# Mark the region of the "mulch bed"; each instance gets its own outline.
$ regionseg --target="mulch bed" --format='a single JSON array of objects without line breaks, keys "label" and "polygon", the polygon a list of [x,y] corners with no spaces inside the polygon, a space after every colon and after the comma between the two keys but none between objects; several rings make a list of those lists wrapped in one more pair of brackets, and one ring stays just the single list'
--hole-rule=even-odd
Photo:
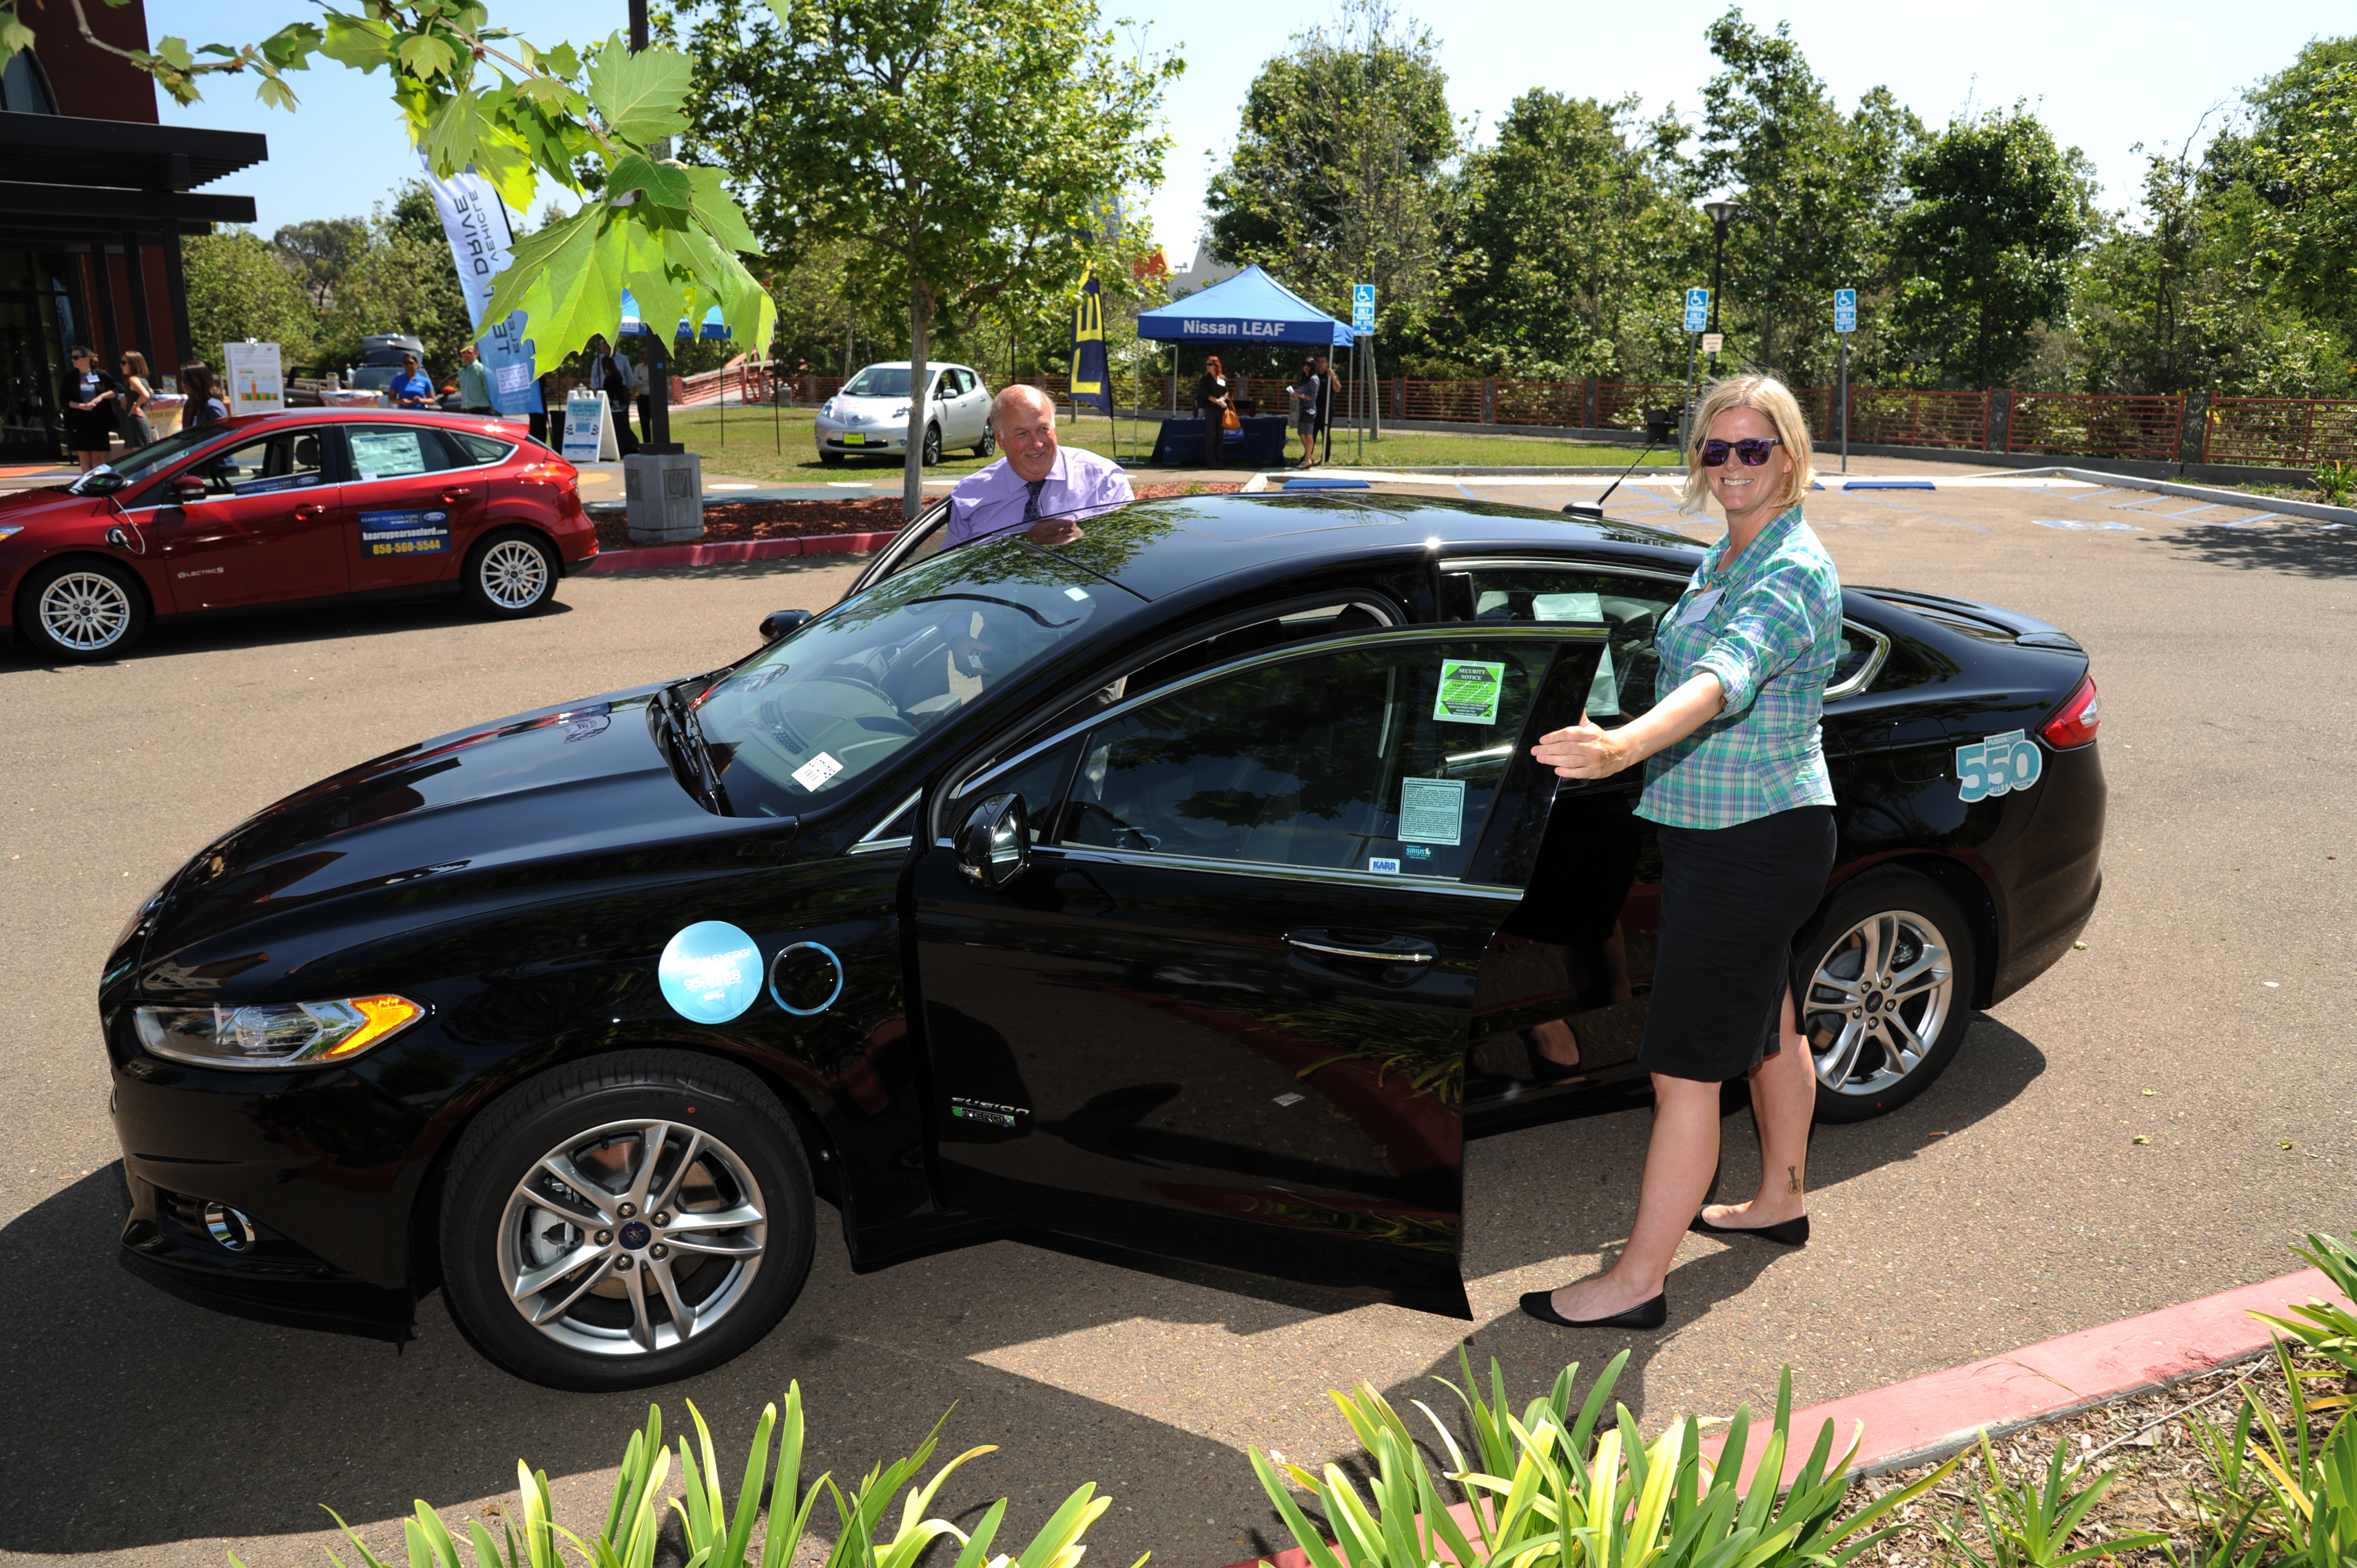
[{"label": "mulch bed", "polygon": [[[704,542],[722,542],[851,532],[890,532],[901,526],[901,502],[895,497],[865,499],[706,502]],[[1137,484],[1133,490],[1137,499],[1236,491],[1242,488],[1237,482]],[[619,515],[592,514],[601,553],[633,549],[625,519]]]}]

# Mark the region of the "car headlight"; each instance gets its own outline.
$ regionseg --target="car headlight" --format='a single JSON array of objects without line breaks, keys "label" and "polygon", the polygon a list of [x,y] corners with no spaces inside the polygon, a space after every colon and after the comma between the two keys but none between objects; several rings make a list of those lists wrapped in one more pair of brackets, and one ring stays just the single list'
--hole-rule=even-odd
[{"label": "car headlight", "polygon": [[398,995],[381,994],[344,999],[228,1007],[138,1007],[135,1019],[142,1046],[154,1055],[199,1066],[264,1069],[328,1064],[350,1059],[425,1016],[426,1007]]}]

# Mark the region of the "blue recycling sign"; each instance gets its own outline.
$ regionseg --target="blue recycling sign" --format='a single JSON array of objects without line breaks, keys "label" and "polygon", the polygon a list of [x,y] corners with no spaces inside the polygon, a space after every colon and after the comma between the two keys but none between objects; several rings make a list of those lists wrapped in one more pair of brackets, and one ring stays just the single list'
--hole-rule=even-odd
[{"label": "blue recycling sign", "polygon": [[1352,328],[1355,333],[1372,333],[1375,328],[1375,285],[1372,284],[1358,284],[1353,286],[1353,307]]},{"label": "blue recycling sign", "polygon": [[1684,298],[1684,330],[1688,333],[1701,333],[1707,329],[1710,289],[1698,287],[1686,290]]},{"label": "blue recycling sign", "polygon": [[1857,328],[1857,296],[1856,288],[1836,289],[1834,294],[1834,308],[1835,330],[1839,334],[1853,333]]}]

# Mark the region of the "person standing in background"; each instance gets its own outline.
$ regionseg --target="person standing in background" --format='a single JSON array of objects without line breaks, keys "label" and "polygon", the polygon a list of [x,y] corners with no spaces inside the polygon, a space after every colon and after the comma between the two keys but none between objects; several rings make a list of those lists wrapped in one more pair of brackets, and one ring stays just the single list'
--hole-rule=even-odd
[{"label": "person standing in background", "polygon": [[608,400],[619,455],[626,456],[635,454],[640,445],[629,421],[633,379],[630,359],[609,350],[603,336],[593,337],[587,347],[590,385]]},{"label": "person standing in background", "polygon": [[533,405],[527,414],[532,439],[544,446],[548,446],[549,420],[548,406],[553,397],[557,396],[554,371],[542,374],[535,382],[536,395]]},{"label": "person standing in background", "polygon": [[1322,439],[1331,426],[1335,381],[1329,356],[1321,354],[1316,358],[1315,368],[1318,381],[1318,435]]},{"label": "person standing in background", "polygon": [[390,381],[387,390],[393,406],[413,409],[433,409],[436,403],[436,395],[431,380],[422,371],[419,359],[415,354],[404,353],[400,372]]},{"label": "person standing in background", "polygon": [[91,349],[77,345],[70,353],[70,367],[64,380],[62,401],[66,439],[84,472],[107,463],[124,401],[124,388],[112,374],[98,368]]},{"label": "person standing in background", "polygon": [[1213,355],[1207,359],[1204,372],[1199,380],[1195,396],[1196,412],[1205,422],[1203,466],[1215,468],[1220,465],[1224,431],[1223,417],[1232,405],[1229,385],[1220,357]]},{"label": "person standing in background", "polygon": [[227,407],[220,396],[215,378],[208,367],[200,362],[188,362],[179,367],[178,379],[187,400],[181,427],[188,429],[221,423],[229,417]]},{"label": "person standing in background", "polygon": [[1312,360],[1305,360],[1300,366],[1298,377],[1288,390],[1293,407],[1294,423],[1302,444],[1302,456],[1295,467],[1304,468],[1314,466],[1318,413],[1322,381]]},{"label": "person standing in background", "polygon": [[458,398],[462,412],[488,415],[493,412],[490,379],[473,343],[462,347],[459,354],[460,365],[457,382]]},{"label": "person standing in background", "polygon": [[135,350],[126,350],[120,357],[119,367],[125,390],[121,430],[127,446],[135,449],[152,443],[156,438],[145,411],[155,393],[146,378],[149,373],[144,356]]}]

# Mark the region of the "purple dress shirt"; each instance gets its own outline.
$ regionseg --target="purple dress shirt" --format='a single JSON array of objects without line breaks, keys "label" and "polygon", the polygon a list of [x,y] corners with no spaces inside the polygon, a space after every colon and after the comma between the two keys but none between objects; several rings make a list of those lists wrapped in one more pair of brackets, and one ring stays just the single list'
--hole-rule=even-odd
[{"label": "purple dress shirt", "polygon": [[1134,499],[1127,475],[1113,461],[1083,449],[1060,448],[1056,462],[1039,489],[1036,506],[1032,504],[1029,483],[1022,478],[1005,457],[962,479],[952,491],[952,513],[944,546],[955,546],[979,535],[1010,531],[1029,518],[1092,516]]}]

